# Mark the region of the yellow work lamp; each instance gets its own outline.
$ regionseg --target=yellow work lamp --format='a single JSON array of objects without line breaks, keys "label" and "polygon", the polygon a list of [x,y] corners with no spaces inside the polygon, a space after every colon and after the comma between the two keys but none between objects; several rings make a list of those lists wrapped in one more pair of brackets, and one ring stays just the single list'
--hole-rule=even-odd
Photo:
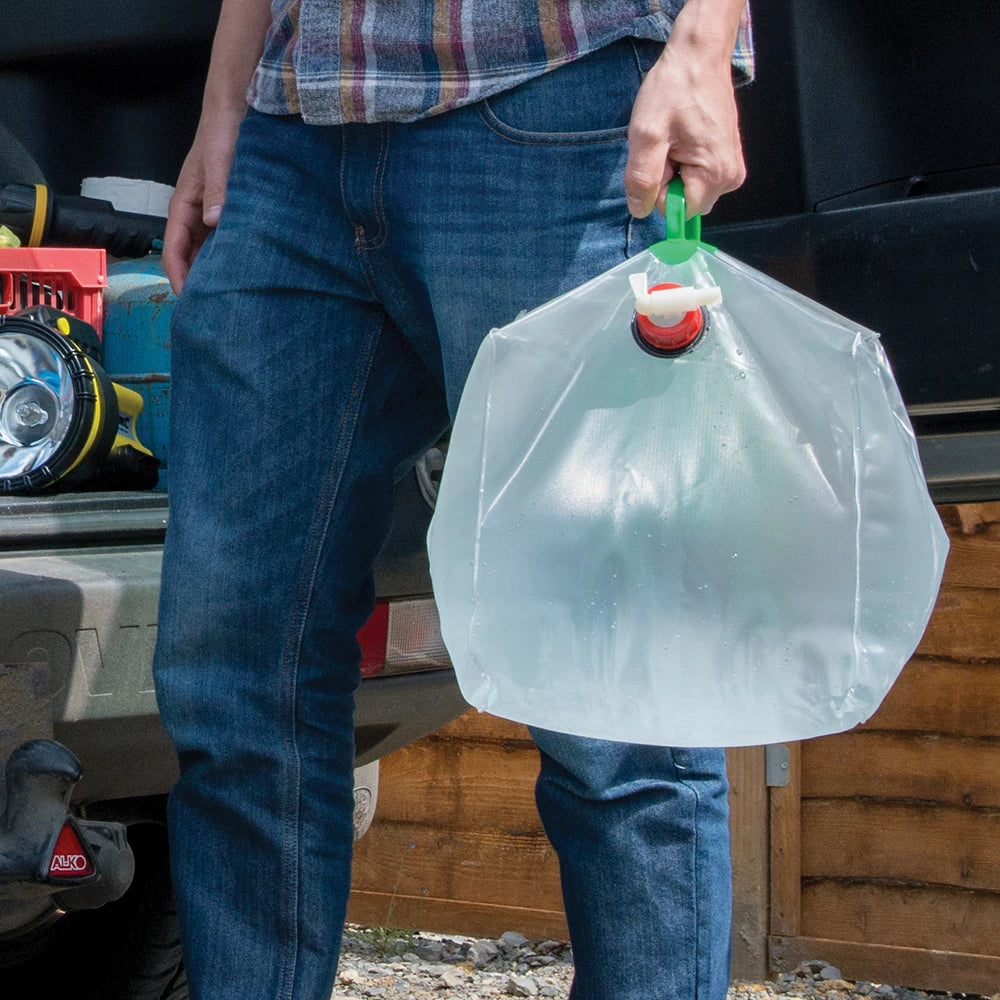
[{"label": "yellow work lamp", "polygon": [[33,494],[70,489],[148,489],[156,485],[159,463],[135,435],[135,420],[143,405],[140,394],[112,382],[99,363],[100,341],[94,328],[80,319],[49,306],[41,306],[0,317],[0,493]]}]

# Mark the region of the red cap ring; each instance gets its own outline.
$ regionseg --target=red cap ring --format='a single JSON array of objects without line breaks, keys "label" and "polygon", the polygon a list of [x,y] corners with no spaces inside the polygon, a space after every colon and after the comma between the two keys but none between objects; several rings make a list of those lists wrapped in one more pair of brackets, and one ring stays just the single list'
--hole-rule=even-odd
[{"label": "red cap ring", "polygon": [[[701,308],[685,312],[677,324],[669,326],[662,326],[655,323],[651,317],[636,313],[633,317],[633,334],[639,346],[648,352],[658,356],[671,356],[682,353],[692,348],[703,334],[705,327],[705,319]],[[681,287],[678,283],[658,283],[650,288],[650,292]]]}]

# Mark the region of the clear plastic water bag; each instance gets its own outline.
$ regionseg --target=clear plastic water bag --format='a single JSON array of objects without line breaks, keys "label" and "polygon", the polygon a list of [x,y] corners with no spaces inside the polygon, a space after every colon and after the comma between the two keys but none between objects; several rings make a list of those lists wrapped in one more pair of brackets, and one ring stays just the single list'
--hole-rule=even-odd
[{"label": "clear plastic water bag", "polygon": [[680,206],[681,233],[489,335],[477,355],[458,411],[429,538],[431,570],[444,638],[466,700],[481,710],[539,727],[591,737],[661,745],[737,746],[800,739],[848,729],[872,715],[919,641],[935,603],[948,541],[928,494],[910,424],[877,335],[698,241]]}]

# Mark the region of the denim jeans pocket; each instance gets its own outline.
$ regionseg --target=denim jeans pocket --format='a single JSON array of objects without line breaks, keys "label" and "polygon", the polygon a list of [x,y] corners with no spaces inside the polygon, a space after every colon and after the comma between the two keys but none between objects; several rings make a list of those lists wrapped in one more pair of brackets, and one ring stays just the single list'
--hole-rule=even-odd
[{"label": "denim jeans pocket", "polygon": [[643,76],[661,51],[664,43],[632,38],[624,38],[576,60],[480,102],[479,111],[488,128],[511,141],[529,144],[564,144],[625,140],[633,103]]}]

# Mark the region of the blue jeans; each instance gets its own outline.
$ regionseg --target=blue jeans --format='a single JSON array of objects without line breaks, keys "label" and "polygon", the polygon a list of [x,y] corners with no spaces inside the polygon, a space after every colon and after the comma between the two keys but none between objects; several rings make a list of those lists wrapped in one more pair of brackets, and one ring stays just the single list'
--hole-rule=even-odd
[{"label": "blue jeans", "polygon": [[[372,564],[389,530],[393,482],[447,427],[478,344],[488,329],[584,281],[661,237],[662,220],[631,220],[624,201],[625,127],[642,68],[655,57],[655,45],[626,40],[487,102],[417,123],[314,128],[297,119],[250,114],[243,125],[220,226],[200,252],[174,316],[172,340],[171,515],[164,560],[156,681],[161,714],[179,753],[182,774],[169,803],[173,862],[188,973],[194,1000],[328,1000],[350,884],[354,692],[359,680],[357,632],[373,606]],[[590,741],[539,731],[538,807],[558,856],[576,963],[575,1000],[720,1000],[728,985],[730,881],[725,770],[722,750],[675,750]]]}]

